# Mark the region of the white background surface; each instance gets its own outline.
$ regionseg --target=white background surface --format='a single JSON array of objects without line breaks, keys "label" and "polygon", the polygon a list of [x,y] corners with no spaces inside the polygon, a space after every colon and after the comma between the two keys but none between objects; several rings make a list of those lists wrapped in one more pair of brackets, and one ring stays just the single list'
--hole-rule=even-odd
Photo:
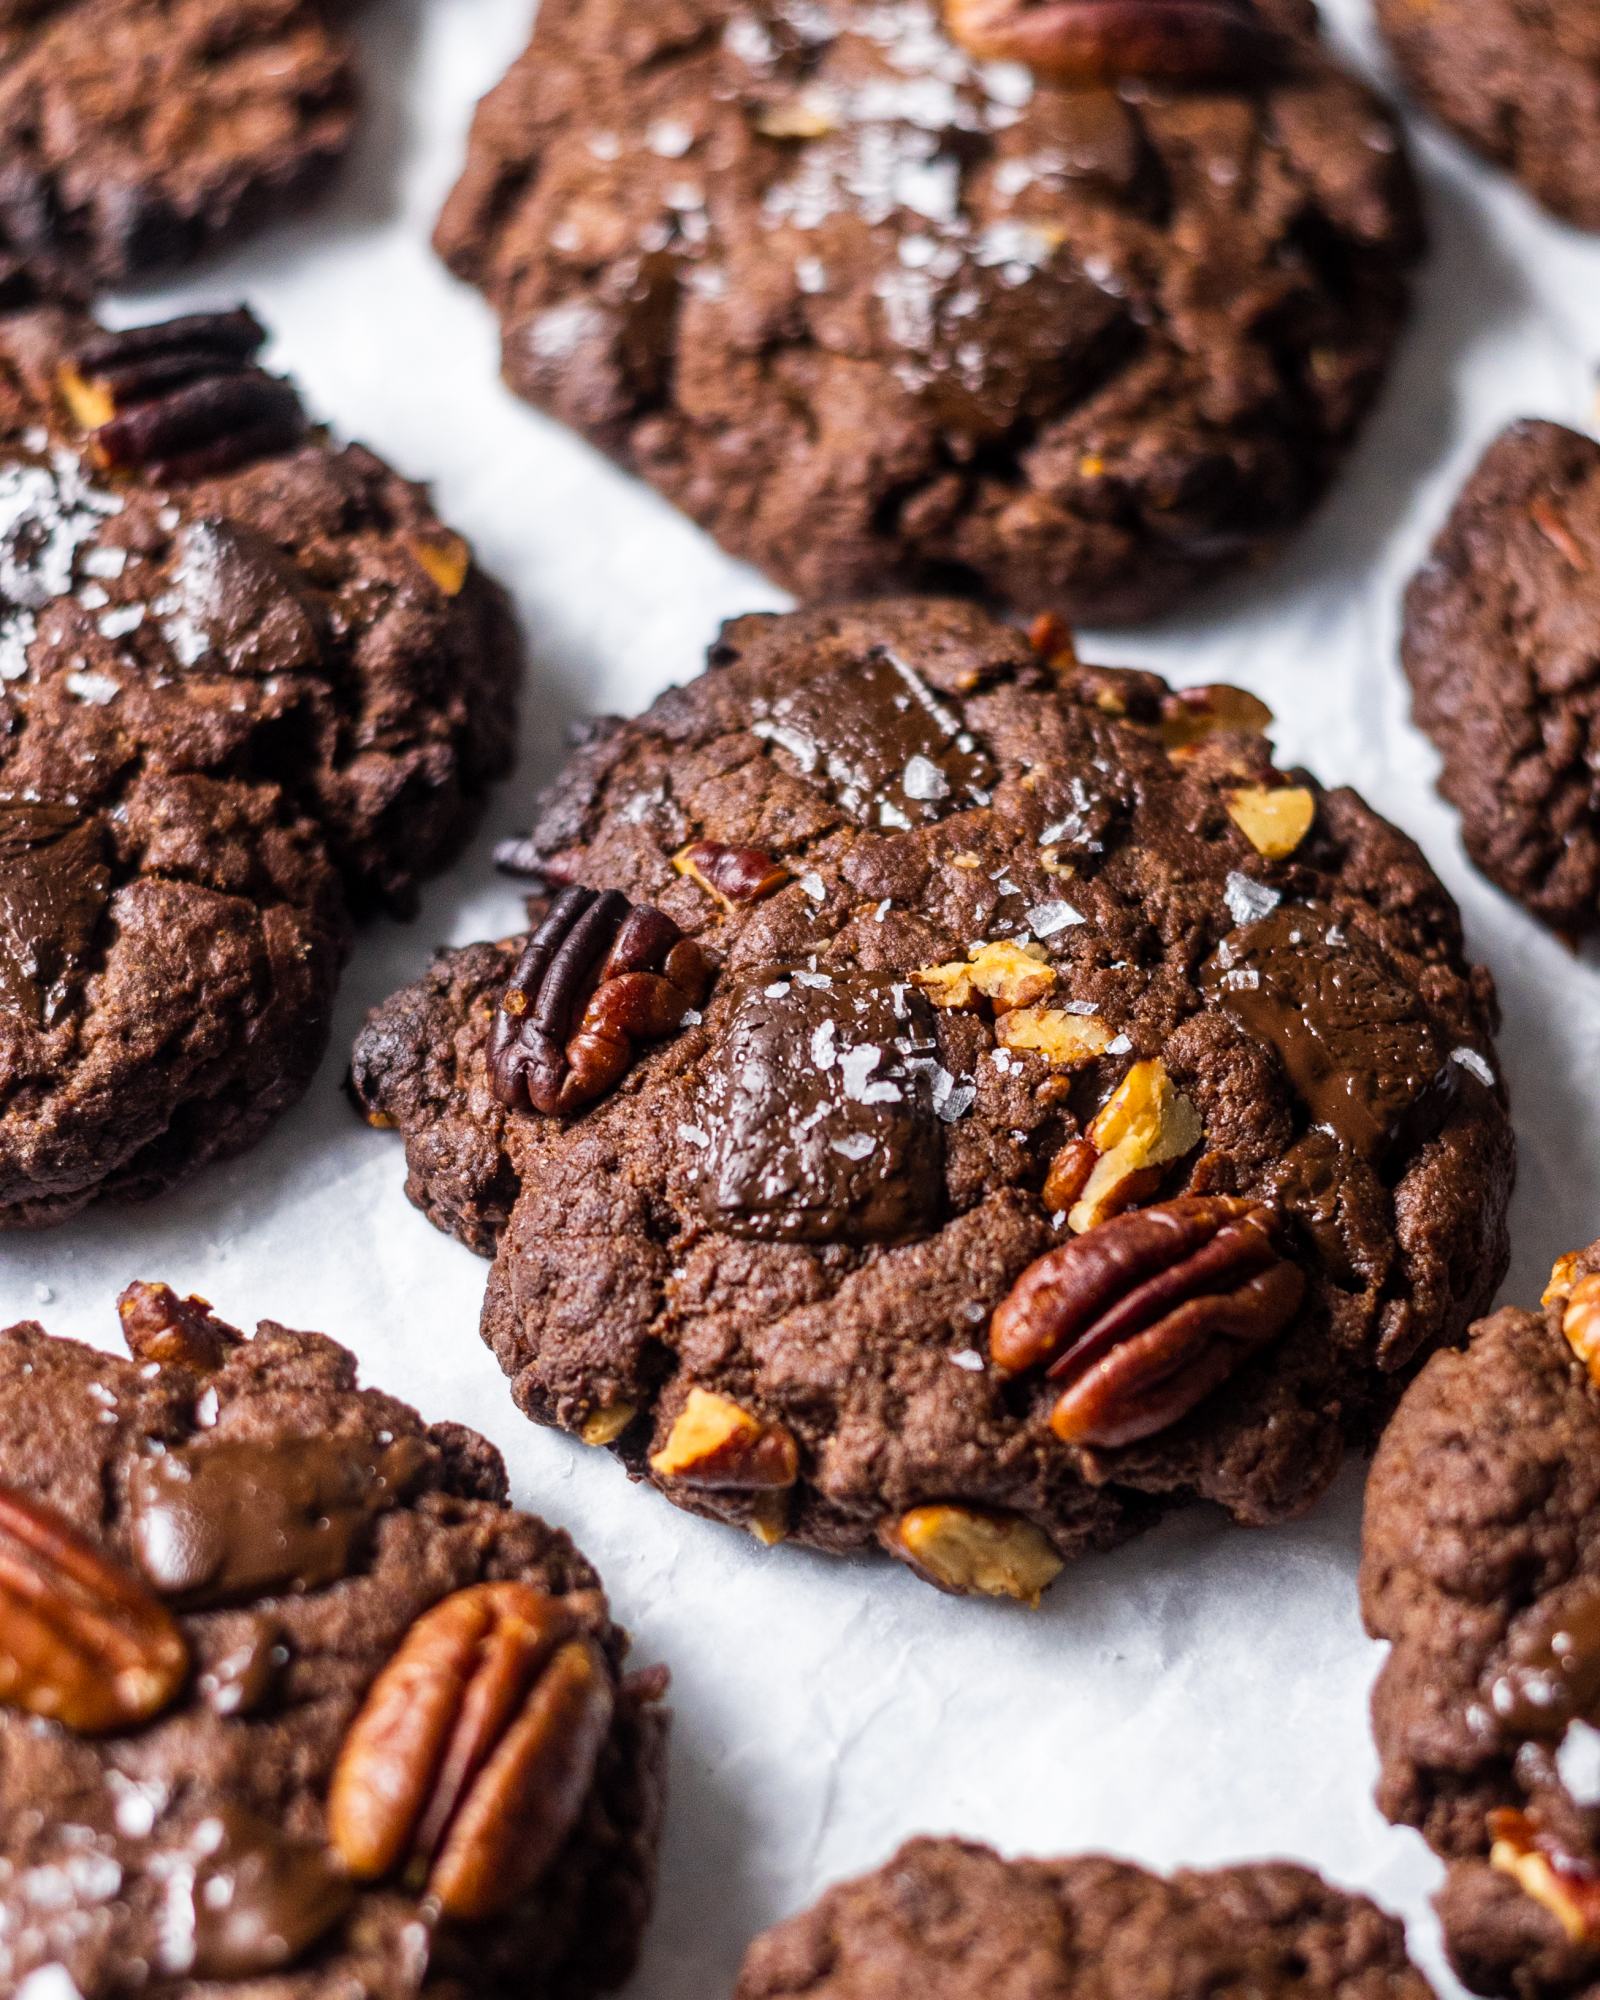
[{"label": "white background surface", "polygon": [[[643,1661],[671,1663],[675,1734],[660,1906],[631,2000],[718,2000],[750,1936],[843,1874],[874,1866],[911,1832],[955,1830],[1035,1853],[1107,1848],[1161,1866],[1276,1854],[1302,1858],[1401,1911],[1425,1966],[1440,1970],[1428,1898],[1437,1873],[1418,1839],[1378,1819],[1364,1704],[1379,1654],[1361,1635],[1354,1597],[1360,1468],[1301,1526],[1253,1535],[1200,1512],[1062,1578],[1039,1613],[939,1597],[893,1565],[774,1550],[678,1513],[610,1461],[520,1419],[475,1331],[486,1267],[433,1231],[402,1199],[400,1146],[356,1122],[337,1086],[363,1011],[421,968],[431,947],[514,929],[519,898],[487,865],[491,839],[525,823],[528,790],[551,770],[564,720],[586,709],[634,709],[694,670],[721,617],[784,600],[657,501],[501,389],[488,310],[435,262],[427,234],[460,161],[470,108],[524,43],[530,0],[381,0],[362,26],[371,103],[360,152],[331,202],[154,299],[115,301],[113,317],[248,295],[317,411],[436,488],[441,509],[515,591],[532,646],[522,761],[467,863],[431,889],[417,924],[369,929],[343,985],[331,1052],[308,1099],[254,1152],[147,1210],[97,1212],[39,1238],[0,1237],[0,1324],[36,1313],[55,1331],[112,1343],[114,1294],[133,1276],[200,1290],[236,1322],[266,1315],[330,1331],[360,1353],[368,1379],[488,1432],[506,1452],[518,1501],[571,1528],[601,1570]],[[1427,133],[1419,141],[1434,238],[1413,326],[1387,397],[1333,500],[1280,564],[1153,629],[1084,645],[1088,657],[1153,665],[1181,683],[1233,678],[1272,703],[1280,751],[1365,795],[1417,835],[1464,907],[1471,949],[1498,974],[1506,1018],[1501,1044],[1522,1150],[1508,1298],[1535,1297],[1554,1254],[1600,1234],[1600,1123],[1591,1112],[1600,1043],[1600,958],[1575,959],[1467,869],[1451,817],[1432,795],[1433,752],[1408,724],[1396,652],[1397,597],[1479,448],[1513,415],[1592,422],[1600,347],[1600,245],[1539,218],[1510,186]],[[1362,0],[1334,0],[1335,26],[1368,58]]]}]

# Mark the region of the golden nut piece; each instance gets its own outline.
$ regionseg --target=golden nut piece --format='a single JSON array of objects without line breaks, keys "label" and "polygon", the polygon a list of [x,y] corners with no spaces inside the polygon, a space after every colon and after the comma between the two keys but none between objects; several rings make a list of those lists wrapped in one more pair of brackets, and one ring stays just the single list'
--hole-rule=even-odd
[{"label": "golden nut piece", "polygon": [[725,909],[758,900],[780,888],[789,878],[789,869],[763,850],[702,839],[686,846],[672,857],[675,870],[697,884]]},{"label": "golden nut piece", "polygon": [[539,1880],[562,1849],[585,1804],[613,1714],[614,1696],[604,1657],[561,1602],[522,1582],[496,1582],[459,1590],[418,1619],[372,1688],[341,1750],[330,1787],[329,1840],[352,1876],[365,1881],[403,1874],[454,1919],[477,1922],[509,1908]]},{"label": "golden nut piece", "polygon": [[952,1593],[1009,1597],[1034,1607],[1065,1565],[1047,1537],[1037,1526],[1016,1514],[949,1503],[917,1505],[898,1518],[882,1535],[887,1548],[937,1587]]},{"label": "golden nut piece", "polygon": [[637,1407],[625,1400],[596,1409],[584,1420],[579,1429],[579,1436],[585,1445],[601,1447],[610,1445],[626,1430],[637,1413]]},{"label": "golden nut piece", "polygon": [[1600,1274],[1590,1273],[1572,1280],[1569,1291],[1561,1296],[1565,1299],[1561,1330],[1572,1350],[1585,1365],[1593,1382],[1600,1387]]},{"label": "golden nut piece", "polygon": [[51,1509],[14,1491],[0,1488],[0,1701],[85,1735],[105,1734],[145,1723],[169,1705],[188,1676],[187,1643],[170,1613],[135,1576],[101,1554]]},{"label": "golden nut piece", "polygon": [[407,546],[414,559],[440,591],[449,599],[459,595],[464,586],[471,567],[470,547],[462,537],[447,529],[440,527],[407,538]]},{"label": "golden nut piece", "polygon": [[1600,1876],[1578,1859],[1563,1852],[1555,1842],[1545,1837],[1526,1813],[1513,1809],[1496,1809],[1488,1815],[1491,1866],[1515,1880],[1522,1891],[1554,1916],[1572,1944],[1593,1943],[1600,1935]]},{"label": "golden nut piece", "polygon": [[1211,736],[1228,733],[1263,734],[1274,718],[1266,704],[1245,690],[1224,683],[1170,691],[1161,703],[1160,732],[1166,750],[1181,756]]},{"label": "golden nut piece", "polygon": [[967,961],[953,961],[912,971],[912,979],[935,1007],[948,1010],[973,1007],[979,995],[991,1001],[997,1013],[1030,1006],[1043,999],[1056,985],[1057,971],[1045,961],[1041,947],[994,940],[971,946]]},{"label": "golden nut piece", "polygon": [[1203,1138],[1203,1124],[1192,1102],[1177,1090],[1160,1058],[1134,1063],[1090,1125],[1086,1136],[1097,1157],[1067,1215],[1068,1226],[1075,1234],[1090,1230],[1145,1193],[1153,1192],[1158,1170],[1192,1151]]},{"label": "golden nut piece", "polygon": [[1000,1016],[996,1029],[997,1041],[1009,1050],[1037,1052],[1061,1067],[1078,1067],[1093,1061],[1107,1049],[1115,1038],[1104,1022],[1095,1016],[1074,1014],[1065,1010],[1033,1006],[1013,1009]]},{"label": "golden nut piece", "polygon": [[1272,860],[1288,858],[1307,836],[1315,819],[1316,801],[1311,791],[1303,787],[1270,787],[1255,785],[1235,789],[1227,795],[1227,812],[1261,857]]},{"label": "golden nut piece", "polygon": [[662,1448],[649,1461],[656,1476],[711,1490],[767,1492],[792,1486],[798,1476],[799,1458],[795,1438],[783,1424],[760,1421],[728,1398],[696,1386],[692,1388]]}]

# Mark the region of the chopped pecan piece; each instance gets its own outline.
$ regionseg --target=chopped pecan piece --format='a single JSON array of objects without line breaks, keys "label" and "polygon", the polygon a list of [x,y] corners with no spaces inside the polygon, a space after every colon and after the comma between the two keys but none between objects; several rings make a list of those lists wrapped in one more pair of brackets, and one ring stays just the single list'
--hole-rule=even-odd
[{"label": "chopped pecan piece", "polygon": [[90,454],[109,471],[145,470],[157,481],[202,479],[228,471],[254,458],[287,449],[306,432],[306,417],[294,387],[255,365],[266,332],[247,310],[192,315],[155,325],[98,334],[68,358],[58,377],[62,399],[75,420],[90,434]]},{"label": "chopped pecan piece", "polygon": [[1304,1292],[1304,1274],[1279,1248],[1273,1214],[1264,1204],[1231,1197],[1190,1197],[1120,1216],[1050,1251],[1026,1270],[992,1317],[990,1353],[997,1366],[1011,1375],[1042,1368],[1050,1381],[1066,1384],[1051,1414],[1052,1429],[1067,1443],[1113,1447],[1154,1435],[1187,1414],[1258,1349],[1280,1334],[1297,1310]]},{"label": "chopped pecan piece", "polygon": [[1168,752],[1180,757],[1211,736],[1226,733],[1262,734],[1271,724],[1274,716],[1266,704],[1245,690],[1226,684],[1217,684],[1170,691],[1161,702],[1160,733]]},{"label": "chopped pecan piece", "polygon": [[702,951],[664,914],[648,906],[633,906],[622,894],[572,886],[560,892],[523,950],[497,1008],[488,1051],[490,1079],[497,1098],[510,1109],[554,1116],[571,1113],[615,1087],[632,1063],[637,1043],[669,1036],[704,997],[710,973]]},{"label": "chopped pecan piece", "polygon": [[983,61],[1018,61],[1049,82],[1084,85],[1131,77],[1159,77],[1185,81],[1250,80],[1273,68],[1282,58],[1283,44],[1261,19],[1252,0],[945,0],[945,21],[952,38]]},{"label": "chopped pecan piece", "polygon": [[637,1406],[624,1400],[596,1408],[583,1420],[579,1428],[579,1436],[584,1444],[596,1447],[608,1446],[621,1436],[632,1422],[637,1413]]},{"label": "chopped pecan piece", "polygon": [[776,890],[789,878],[789,871],[781,862],[759,849],[703,840],[688,845],[673,856],[673,868],[693,881],[726,908],[759,900]]},{"label": "chopped pecan piece", "polygon": [[172,1702],[188,1673],[188,1651],[182,1633],[163,1605],[130,1573],[100,1553],[52,1510],[21,1494],[0,1488],[0,1701],[88,1736],[118,1731],[149,1720]]},{"label": "chopped pecan piece", "polygon": [[329,1839],[353,1876],[370,1881],[405,1872],[452,1918],[475,1922],[507,1908],[541,1878],[566,1841],[584,1805],[611,1721],[614,1698],[604,1658],[565,1604],[521,1582],[495,1582],[460,1590],[420,1617],[375,1683],[341,1750],[329,1794]]},{"label": "chopped pecan piece", "polygon": [[1574,1260],[1569,1257],[1558,1261],[1543,1297],[1544,1304],[1560,1303],[1563,1307],[1562,1332],[1573,1351],[1584,1364],[1592,1380],[1600,1387],[1600,1273],[1575,1274]]},{"label": "chopped pecan piece", "polygon": [[997,1041],[1007,1049],[1031,1051],[1041,1054],[1052,1063],[1068,1068],[1085,1065],[1104,1053],[1114,1039],[1110,1029],[1097,1016],[1076,1014],[1060,1009],[1031,1006],[1010,1010],[1000,1015],[996,1029]]},{"label": "chopped pecan piece", "polygon": [[1285,859],[1296,850],[1308,834],[1315,819],[1316,801],[1312,791],[1303,787],[1270,787],[1255,785],[1235,789],[1227,795],[1227,813],[1260,855],[1267,859]]},{"label": "chopped pecan piece", "polygon": [[165,1284],[131,1283],[118,1298],[118,1310],[126,1344],[136,1360],[183,1367],[209,1373],[222,1365],[230,1349],[242,1339],[238,1331],[216,1317],[208,1301],[194,1295],[181,1299]]},{"label": "chopped pecan piece", "polygon": [[460,594],[471,568],[471,550],[464,538],[442,527],[408,537],[407,546],[414,559],[445,597],[452,598]]},{"label": "chopped pecan piece", "polygon": [[[1191,1101],[1177,1090],[1159,1058],[1134,1063],[1090,1125],[1085,1140],[1096,1155],[1068,1212],[1068,1227],[1080,1234],[1157,1189],[1161,1170],[1199,1145],[1204,1125]],[[1073,1158],[1082,1165],[1081,1150]]]},{"label": "chopped pecan piece", "polygon": [[1058,976],[1038,945],[1024,946],[1005,941],[985,941],[971,946],[966,961],[952,961],[913,970],[911,978],[934,1006],[949,1011],[975,1006],[978,996],[988,999],[998,1013],[1034,1005],[1054,988]]},{"label": "chopped pecan piece", "polygon": [[652,1456],[650,1466],[660,1477],[674,1479],[693,1487],[749,1492],[779,1490],[792,1486],[798,1476],[799,1460],[795,1438],[782,1423],[760,1421],[732,1400],[697,1386],[691,1389],[662,1449]]},{"label": "chopped pecan piece", "polygon": [[1045,1533],[1023,1517],[1001,1510],[935,1502],[910,1509],[882,1531],[883,1545],[935,1586],[952,1593],[1009,1597],[1034,1606],[1064,1565]]},{"label": "chopped pecan piece", "polygon": [[1600,1935],[1600,1870],[1566,1852],[1524,1812],[1510,1808],[1492,1810],[1488,1816],[1491,1866],[1513,1878],[1525,1893],[1555,1917],[1572,1944],[1593,1943]]}]

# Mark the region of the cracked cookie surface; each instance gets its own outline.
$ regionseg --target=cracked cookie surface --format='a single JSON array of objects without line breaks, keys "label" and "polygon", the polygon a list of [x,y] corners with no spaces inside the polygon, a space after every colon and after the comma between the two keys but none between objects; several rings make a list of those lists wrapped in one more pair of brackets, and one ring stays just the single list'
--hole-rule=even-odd
[{"label": "cracked cookie surface", "polygon": [[1364,1897],[1338,1890],[1304,1868],[1271,1861],[1162,1877],[1108,1856],[1006,1861],[986,1847],[953,1839],[911,1841],[879,1871],[830,1889],[812,1908],[769,1931],[752,1946],[735,1990],[735,2000],[967,2000],[978,1992],[1003,2000],[1145,2000],[1154,1993],[1180,2000],[1430,2000],[1431,1987],[1408,1961],[1402,1926]]},{"label": "cracked cookie surface", "polygon": [[1373,1695],[1373,1725],[1382,1764],[1378,1803],[1392,1821],[1418,1827],[1449,1868],[1438,1902],[1453,1963],[1473,1990],[1528,2000],[1600,1996],[1600,1581],[1600,1390],[1593,1380],[1600,1243],[1558,1261],[1540,1310],[1506,1307],[1474,1327],[1465,1350],[1436,1356],[1407,1393],[1379,1448],[1367,1494],[1361,1585],[1366,1625],[1392,1648]]},{"label": "cracked cookie surface", "polygon": [[1526,421],[1512,426],[1493,443],[1462,491],[1426,565],[1407,591],[1402,652],[1418,720],[1444,758],[1439,788],[1462,815],[1462,835],[1470,856],[1489,878],[1547,923],[1574,934],[1600,927],[1600,793],[1593,773],[1600,758],[1600,443],[1550,422]]},{"label": "cracked cookie surface", "polygon": [[304,1088],[325,1042],[329,1005],[353,912],[410,906],[418,879],[447,859],[471,822],[486,782],[508,764],[518,649],[507,604],[413,487],[360,446],[339,447],[308,424],[290,387],[253,365],[262,333],[247,313],[218,314],[109,336],[78,314],[38,304],[0,316],[0,937],[0,1229],[58,1221],[100,1194],[146,1196],[250,1142]]},{"label": "cracked cookie surface", "polygon": [[1600,16],[1587,0],[1376,0],[1377,16],[1407,86],[1431,112],[1484,155],[1510,170],[1550,211],[1584,227],[1600,230]]},{"label": "cracked cookie surface", "polygon": [[351,47],[333,9],[315,0],[20,0],[0,11],[0,240],[26,256],[49,258],[95,284],[113,285],[184,260],[318,193],[350,144],[357,106]]},{"label": "cracked cookie surface", "polygon": [[[738,620],[725,628],[702,678],[662,696],[638,722],[597,724],[505,860],[537,877],[532,936],[454,950],[370,1017],[354,1055],[353,1086],[369,1118],[404,1135],[412,1200],[493,1262],[482,1326],[524,1412],[609,1447],[682,1506],[833,1550],[880,1543],[947,1587],[1035,1597],[1065,1559],[1125,1536],[1172,1498],[1209,1497],[1247,1523],[1291,1516],[1323,1490],[1347,1440],[1368,1438],[1415,1361],[1482,1311],[1503,1268],[1512,1142],[1492,1058],[1493,987],[1463,960],[1456,912],[1414,846],[1354,796],[1272,768],[1259,704],[1231,689],[1171,691],[1153,675],[1086,668],[959,604],[920,601]],[[551,1063],[627,984],[606,956],[630,903],[699,948],[711,985],[653,1038],[616,1048],[603,1090],[555,1116],[531,1112],[495,1052],[532,1045]],[[1014,1290],[1044,1315],[997,1357],[989,1322]]]},{"label": "cracked cookie surface", "polygon": [[[248,1341],[163,1286],[137,1285],[121,1301],[132,1359],[97,1351],[25,1323],[0,1333],[0,1979],[14,1994],[39,1967],[59,1967],[85,2000],[139,1993],[175,2000],[202,1992],[322,2000],[358,1991],[377,2000],[459,2000],[468,1993],[573,2000],[617,1985],[630,1968],[651,1897],[665,1742],[659,1675],[625,1676],[627,1637],[611,1620],[595,1575],[564,1534],[507,1505],[505,1469],[491,1444],[457,1424],[426,1426],[408,1406],[356,1384],[355,1358],[329,1338],[264,1322]],[[446,1855],[464,1829],[487,1849],[545,1839],[545,1863],[506,1905],[453,1915],[438,1870],[371,1865],[348,1832],[375,1777],[371,1732],[357,1725],[406,1654],[412,1719],[438,1718],[449,1682],[417,1671],[417,1631],[485,1605],[510,1605],[563,1643],[590,1678],[587,1738],[546,1730],[569,1755],[559,1825],[547,1825],[540,1795],[477,1810],[496,1763],[472,1763],[438,1851]],[[391,1761],[417,1745],[391,1729]]]},{"label": "cracked cookie surface", "polygon": [[503,367],[511,386],[641,474],[733,551],[811,600],[901,588],[963,587],[1079,620],[1145,617],[1215,572],[1270,547],[1322,494],[1375,390],[1403,318],[1419,222],[1397,127],[1377,100],[1324,51],[1302,0],[1263,0],[1264,23],[1282,37],[1283,61],[1264,75],[1060,87],[958,48],[926,0],[850,8],[772,0],[677,0],[643,14],[619,0],[551,0],[526,52],[478,110],[464,171],[435,237],[450,266],[484,291],[503,323]]}]

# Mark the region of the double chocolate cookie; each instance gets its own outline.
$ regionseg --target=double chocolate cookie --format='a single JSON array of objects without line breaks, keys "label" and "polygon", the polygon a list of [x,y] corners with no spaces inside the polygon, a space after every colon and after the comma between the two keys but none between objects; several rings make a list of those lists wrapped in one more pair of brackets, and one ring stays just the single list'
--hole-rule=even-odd
[{"label": "double chocolate cookie", "polygon": [[305,1086],[325,1042],[328,1007],[353,910],[409,907],[419,877],[444,862],[464,834],[487,780],[508,764],[518,650],[507,604],[415,488],[361,447],[339,447],[307,421],[293,387],[256,366],[263,331],[243,310],[108,334],[77,313],[39,304],[0,315],[0,1229],[54,1222],[101,1194],[147,1195],[251,1141]]},{"label": "double chocolate cookie", "polygon": [[130,1361],[20,1325],[0,1334],[0,1987],[14,1995],[45,1967],[87,2000],[142,1992],[161,2000],[231,1991],[275,1998],[578,2000],[623,1980],[650,1904],[665,1738],[660,1671],[624,1677],[626,1647],[592,1571],[563,1535],[507,1505],[504,1466],[488,1442],[457,1425],[426,1426],[406,1405],[357,1386],[354,1358],[329,1339],[264,1322],[251,1341],[163,1286],[133,1285],[120,1302]]},{"label": "double chocolate cookie", "polygon": [[1600,16],[1591,0],[1375,0],[1378,18],[1406,83],[1424,105],[1480,152],[1509,169],[1550,211],[1588,228],[1600,230]]},{"label": "double chocolate cookie", "polygon": [[1153,675],[1082,667],[1046,627],[1035,644],[960,603],[905,602],[735,621],[712,650],[710,671],[631,722],[597,724],[505,863],[537,879],[531,935],[451,952],[371,1017],[355,1052],[354,1087],[369,1118],[404,1134],[411,1196],[441,1226],[494,1258],[482,1328],[526,1413],[610,1448],[686,1508],[833,1550],[878,1542],[944,1587],[1034,1598],[1066,1560],[1147,1524],[1169,1499],[1210,1498],[1247,1523],[1295,1514],[1327,1485],[1346,1440],[1368,1438],[1419,1355],[1460,1335],[1503,1271],[1512,1144],[1492,1051],[1492,983],[1463,960],[1456,911],[1414,846],[1352,795],[1273,768],[1260,703],[1232,688],[1173,691]]},{"label": "double chocolate cookie", "polygon": [[1490,878],[1546,922],[1573,934],[1600,926],[1600,552],[1600,443],[1549,422],[1515,424],[1494,443],[1465,487],[1427,565],[1413,582],[1406,598],[1403,659],[1413,689],[1415,718],[1443,753],[1441,791],[1460,811],[1467,852]]},{"label": "double chocolate cookie", "polygon": [[1453,1961],[1473,1990],[1531,2000],[1600,1995],[1600,1243],[1558,1261],[1538,1312],[1506,1308],[1474,1328],[1466,1351],[1435,1356],[1406,1395],[1380,1446],[1368,1491],[1361,1584],[1368,1629],[1393,1645],[1374,1694],[1373,1720],[1383,1767],[1378,1800],[1391,1819],[1418,1827],[1450,1868],[1438,1903]]},{"label": "double chocolate cookie", "polygon": [[1432,1989],[1407,1958],[1402,1926],[1364,1897],[1335,1889],[1303,1867],[1263,1862],[1162,1878],[1130,1863],[1103,1857],[1006,1861],[988,1848],[951,1839],[911,1841],[879,1871],[829,1890],[811,1909],[768,1932],[750,1948],[734,2000],[969,2000],[980,1994],[1004,2000],[1219,2000],[1430,2000]]},{"label": "double chocolate cookie", "polygon": [[351,44],[337,22],[343,8],[313,0],[11,0],[0,13],[0,245],[62,265],[90,281],[111,285],[191,256],[318,191],[349,145],[356,111]]},{"label": "double chocolate cookie", "polygon": [[1310,0],[950,0],[944,20],[927,0],[686,0],[642,10],[624,0],[549,0],[525,54],[477,112],[466,169],[441,218],[436,243],[454,270],[484,290],[501,319],[510,384],[648,479],[725,545],[809,598],[953,585],[1083,619],[1139,618],[1282,537],[1325,489],[1381,379],[1403,317],[1419,232],[1415,192],[1396,126],[1382,105],[1323,49]]}]

